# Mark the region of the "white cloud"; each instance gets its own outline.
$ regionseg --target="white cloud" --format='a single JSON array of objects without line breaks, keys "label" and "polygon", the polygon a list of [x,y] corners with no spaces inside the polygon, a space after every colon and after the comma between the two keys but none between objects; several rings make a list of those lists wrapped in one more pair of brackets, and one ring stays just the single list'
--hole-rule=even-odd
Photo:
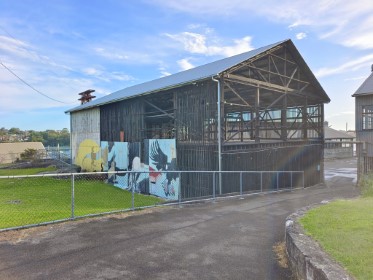
[{"label": "white cloud", "polygon": [[252,37],[248,36],[234,40],[232,45],[227,45],[225,46],[218,43],[215,38],[209,38],[206,34],[202,34],[191,32],[182,32],[177,34],[164,34],[168,37],[182,44],[185,51],[194,54],[202,54],[208,56],[218,55],[226,57],[252,50],[253,48],[251,44]]},{"label": "white cloud", "polygon": [[167,71],[161,71],[161,77],[163,77],[171,75],[171,73]]},{"label": "white cloud", "polygon": [[103,72],[99,70],[92,67],[88,68],[83,69],[83,72],[88,75],[94,76],[95,75],[101,75],[102,73]]},{"label": "white cloud", "polygon": [[195,67],[194,65],[190,63],[188,58],[184,58],[184,59],[179,60],[178,59],[177,64],[180,66],[181,70],[187,70]]},{"label": "white cloud", "polygon": [[343,80],[346,81],[357,81],[362,80],[362,81],[366,79],[367,78],[366,74],[365,76],[353,77],[345,79]]},{"label": "white cloud", "polygon": [[373,61],[373,54],[370,54],[348,62],[333,68],[329,68],[325,67],[326,68],[321,68],[315,71],[315,75],[319,78],[340,73],[347,72],[355,71],[364,67],[367,67],[367,64]]},{"label": "white cloud", "polygon": [[296,38],[299,40],[301,40],[307,37],[307,34],[303,32],[298,33],[296,34]]},{"label": "white cloud", "polygon": [[171,73],[167,71],[166,67],[163,65],[165,63],[161,62],[161,64],[158,69],[160,71],[161,75],[161,77],[163,77],[171,75]]},{"label": "white cloud", "polygon": [[371,0],[346,1],[340,0],[329,1],[325,0],[301,0],[297,1],[289,0],[280,1],[274,0],[261,1],[249,0],[244,1],[240,0],[222,0],[218,1],[202,0],[197,1],[183,0],[154,0],[157,4],[188,13],[193,14],[199,13],[208,16],[222,16],[228,17],[246,15],[249,13],[265,17],[269,20],[283,23],[288,25],[290,29],[307,26],[313,32],[322,39],[328,40],[349,47],[361,49],[373,49],[373,5]]},{"label": "white cloud", "polygon": [[115,60],[128,60],[129,58],[129,56],[123,53],[121,53],[114,51],[105,49],[101,47],[97,47],[93,50],[98,54],[108,59]]},{"label": "white cloud", "polygon": [[12,56],[15,59],[22,59],[22,61],[29,61],[41,63],[45,65],[57,68],[62,68],[60,69],[71,71],[71,68],[65,65],[57,63],[48,57],[44,55],[40,55],[35,51],[35,47],[28,43],[24,41],[18,40],[14,38],[0,35],[0,50],[8,55]]},{"label": "white cloud", "polygon": [[135,80],[135,78],[129,75],[119,72],[112,72],[106,71],[102,69],[98,69],[93,67],[89,67],[84,69],[83,68],[82,72],[89,76],[91,76],[106,82],[110,82],[114,80],[123,81],[130,81]]}]

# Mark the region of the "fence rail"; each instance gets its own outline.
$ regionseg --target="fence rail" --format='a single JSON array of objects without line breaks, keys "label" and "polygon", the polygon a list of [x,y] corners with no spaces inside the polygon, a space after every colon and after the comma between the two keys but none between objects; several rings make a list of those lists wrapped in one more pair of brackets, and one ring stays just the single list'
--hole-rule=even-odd
[{"label": "fence rail", "polygon": [[25,152],[9,152],[4,154],[0,154],[0,164],[14,163],[22,161],[33,160],[53,159],[56,160],[67,163],[71,163],[71,150],[68,148],[45,148],[47,149],[43,149],[35,150],[35,153],[30,156],[22,155]]},{"label": "fence rail", "polygon": [[[165,171],[161,171],[164,177],[162,184],[154,185],[150,182],[154,172],[122,171],[115,172],[74,173],[13,176],[0,176],[0,231],[23,228],[70,220],[90,216],[122,212],[144,208],[170,204],[179,204],[198,199],[215,199],[219,197],[290,190],[304,187],[304,171]],[[200,184],[193,186],[194,192],[188,192],[190,176],[199,176]],[[204,183],[212,182],[211,186]]]}]

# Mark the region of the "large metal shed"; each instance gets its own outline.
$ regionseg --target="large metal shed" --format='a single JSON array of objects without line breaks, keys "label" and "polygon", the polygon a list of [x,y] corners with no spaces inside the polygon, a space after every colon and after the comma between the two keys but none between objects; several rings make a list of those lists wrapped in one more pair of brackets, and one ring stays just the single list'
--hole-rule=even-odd
[{"label": "large metal shed", "polygon": [[[147,139],[176,139],[177,159],[177,169],[182,170],[246,171],[281,170],[297,170],[305,172],[304,182],[307,187],[323,181],[324,103],[330,102],[329,98],[290,39],[280,42],[194,68],[178,73],[124,89],[67,111],[71,115],[72,157],[76,160],[82,142],[87,140],[100,143],[100,141],[141,142]],[[211,188],[211,177],[196,173],[182,176],[182,190],[184,197],[207,194]],[[221,183],[223,192],[227,192],[237,178],[224,173]],[[246,178],[255,182],[256,178]]]}]

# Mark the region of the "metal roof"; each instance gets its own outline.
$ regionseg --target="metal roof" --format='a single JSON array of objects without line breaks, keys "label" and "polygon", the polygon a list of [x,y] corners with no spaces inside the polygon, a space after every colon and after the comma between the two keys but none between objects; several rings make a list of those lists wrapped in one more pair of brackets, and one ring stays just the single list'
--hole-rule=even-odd
[{"label": "metal roof", "polygon": [[110,94],[79,106],[66,111],[65,113],[68,113],[82,110],[125,99],[138,95],[159,91],[165,89],[175,87],[195,81],[213,77],[226,70],[244,61],[254,57],[285,42],[289,41],[291,40],[285,40],[280,42],[279,42],[256,49],[240,54],[213,62],[187,70],[147,82],[129,87]]},{"label": "metal roof", "polygon": [[363,83],[356,91],[352,96],[354,97],[362,95],[369,95],[373,94],[373,71],[369,76]]},{"label": "metal roof", "polygon": [[324,136],[326,140],[329,139],[353,139],[354,137],[354,136],[347,133],[348,132],[340,131],[336,130],[331,128],[327,126],[324,126]]}]

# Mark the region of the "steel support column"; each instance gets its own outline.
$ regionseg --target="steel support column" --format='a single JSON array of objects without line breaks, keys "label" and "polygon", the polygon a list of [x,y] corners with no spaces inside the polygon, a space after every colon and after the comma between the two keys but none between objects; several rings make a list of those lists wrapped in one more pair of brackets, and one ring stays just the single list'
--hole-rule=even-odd
[{"label": "steel support column", "polygon": [[260,89],[258,85],[257,88],[255,102],[255,142],[258,143],[260,142],[260,134],[259,136],[260,130],[260,112],[259,108],[260,104]]}]

